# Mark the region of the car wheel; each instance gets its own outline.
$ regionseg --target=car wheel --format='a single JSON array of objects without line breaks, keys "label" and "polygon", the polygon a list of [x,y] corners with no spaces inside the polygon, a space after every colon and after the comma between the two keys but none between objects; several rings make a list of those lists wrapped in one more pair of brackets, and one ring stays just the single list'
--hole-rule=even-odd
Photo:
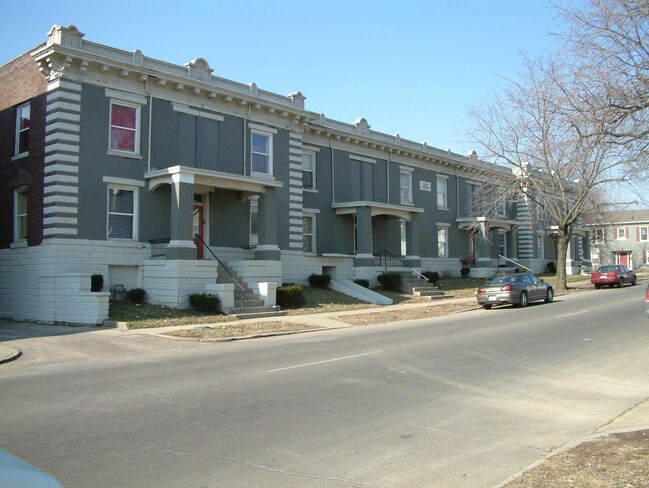
[{"label": "car wheel", "polygon": [[634,276],[631,284],[632,286],[636,286],[637,282],[637,277]]},{"label": "car wheel", "polygon": [[483,307],[486,310],[490,310],[492,308],[492,304],[484,304]]},{"label": "car wheel", "polygon": [[600,284],[596,284],[594,285],[596,289],[600,289],[601,287],[601,285]]},{"label": "car wheel", "polygon": [[528,296],[526,292],[524,291],[520,294],[518,306],[522,308],[527,306],[528,304]]},{"label": "car wheel", "polygon": [[553,302],[554,297],[554,293],[552,288],[548,288],[545,300],[546,303],[550,303]]},{"label": "car wheel", "polygon": [[622,288],[624,285],[624,278],[622,277],[619,278],[618,287]]}]

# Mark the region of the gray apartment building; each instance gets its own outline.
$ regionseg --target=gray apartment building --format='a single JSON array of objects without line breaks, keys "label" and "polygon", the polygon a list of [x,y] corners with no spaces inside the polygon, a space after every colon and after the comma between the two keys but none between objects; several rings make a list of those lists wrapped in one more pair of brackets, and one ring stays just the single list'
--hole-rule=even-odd
[{"label": "gray apartment building", "polygon": [[[481,162],[474,153],[465,156],[374,130],[363,117],[350,124],[334,120],[306,108],[305,96],[298,91],[285,96],[217,76],[206,60],[199,58],[180,66],[86,40],[76,27],[53,26],[44,43],[0,67],[0,208],[0,317],[48,322],[101,323],[107,316],[110,289],[117,285],[145,288],[149,302],[185,308],[188,292],[205,291],[219,294],[227,305],[232,303],[233,284],[220,279],[226,267],[267,306],[275,305],[275,288],[284,282],[305,282],[311,273],[327,273],[340,280],[373,279],[385,269],[431,271],[458,276],[462,259],[473,261],[472,276],[487,276],[514,262],[541,273],[556,256],[551,222],[535,221],[525,198],[503,204],[495,216],[482,213],[472,197],[494,172],[511,172],[506,168]],[[571,245],[568,273],[577,273],[590,254],[585,232]],[[102,274],[105,281],[104,292],[90,292],[90,275]]]}]

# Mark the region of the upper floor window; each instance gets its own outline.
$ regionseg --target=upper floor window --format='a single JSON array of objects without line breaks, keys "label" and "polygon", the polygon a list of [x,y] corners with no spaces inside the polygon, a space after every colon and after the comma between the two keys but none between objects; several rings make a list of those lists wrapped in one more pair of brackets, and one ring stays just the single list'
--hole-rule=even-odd
[{"label": "upper floor window", "polygon": [[600,243],[604,243],[605,241],[605,229],[601,228],[596,228],[594,232],[594,243],[598,244]]},{"label": "upper floor window", "polygon": [[507,215],[507,206],[506,202],[500,202],[498,205],[497,211],[499,216],[503,217]]},{"label": "upper floor window", "polygon": [[17,156],[27,154],[29,149],[30,116],[30,104],[28,103],[18,107],[16,114],[15,148],[14,154]]},{"label": "upper floor window", "polygon": [[619,240],[626,239],[627,237],[627,232],[625,227],[618,227],[620,228],[616,228],[616,238]]},{"label": "upper floor window", "polygon": [[136,191],[132,189],[121,188],[117,187],[108,187],[108,226],[107,235],[109,239],[136,239],[135,233],[136,209],[137,204]]},{"label": "upper floor window", "polygon": [[639,229],[639,240],[642,241],[648,241],[649,239],[649,227],[645,226],[641,226]]},{"label": "upper floor window", "polygon": [[405,170],[400,170],[400,200],[401,204],[405,204],[409,205],[413,204],[412,179],[412,172]]},{"label": "upper floor window", "polygon": [[27,189],[19,189],[14,192],[14,241],[26,240],[27,236]]},{"label": "upper floor window", "polygon": [[316,189],[316,157],[315,152],[307,151],[309,152],[304,151],[302,155],[302,164],[303,184],[303,188],[308,189]]},{"label": "upper floor window", "polygon": [[110,124],[109,147],[110,150],[136,154],[139,154],[140,134],[139,135],[140,115],[140,107],[137,105],[124,103],[124,102],[111,101],[110,106]]},{"label": "upper floor window", "polygon": [[448,209],[448,178],[443,178],[437,177],[437,208]]},{"label": "upper floor window", "polygon": [[303,251],[306,253],[316,253],[315,246],[315,235],[316,228],[315,215],[304,214],[303,217]]},{"label": "upper floor window", "polygon": [[251,162],[252,172],[272,175],[272,135],[254,131],[251,131]]}]

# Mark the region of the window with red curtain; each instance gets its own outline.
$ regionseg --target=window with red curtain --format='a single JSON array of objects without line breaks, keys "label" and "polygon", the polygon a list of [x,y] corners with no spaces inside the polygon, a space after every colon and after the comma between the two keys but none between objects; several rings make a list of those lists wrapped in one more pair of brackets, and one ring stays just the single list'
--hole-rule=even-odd
[{"label": "window with red curtain", "polygon": [[111,106],[110,133],[110,149],[115,150],[135,153],[138,149],[137,145],[137,141],[138,108],[134,106],[123,105],[112,101]]}]

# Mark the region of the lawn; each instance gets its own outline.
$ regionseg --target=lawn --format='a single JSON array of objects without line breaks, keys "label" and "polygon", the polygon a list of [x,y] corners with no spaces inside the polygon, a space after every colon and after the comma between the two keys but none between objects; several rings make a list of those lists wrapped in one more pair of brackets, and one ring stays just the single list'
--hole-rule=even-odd
[{"label": "lawn", "polygon": [[[183,325],[223,323],[236,321],[236,318],[221,314],[209,315],[193,310],[180,310],[160,305],[147,304],[111,303],[109,311],[109,319],[114,321],[128,322],[130,329]],[[304,307],[293,309],[286,309],[287,315],[301,315],[377,308],[381,306],[363,302],[357,299],[330,289],[312,288],[307,286],[303,289],[307,302]],[[486,281],[481,278],[458,278],[442,277],[438,283],[439,288],[450,297],[473,297],[477,288]],[[394,304],[419,303],[428,301],[428,299],[416,297],[405,293],[387,291],[379,288],[374,290],[392,299]],[[577,281],[589,280],[586,276],[568,276],[569,283]],[[553,275],[541,275],[545,280],[552,283],[555,278]]]}]

